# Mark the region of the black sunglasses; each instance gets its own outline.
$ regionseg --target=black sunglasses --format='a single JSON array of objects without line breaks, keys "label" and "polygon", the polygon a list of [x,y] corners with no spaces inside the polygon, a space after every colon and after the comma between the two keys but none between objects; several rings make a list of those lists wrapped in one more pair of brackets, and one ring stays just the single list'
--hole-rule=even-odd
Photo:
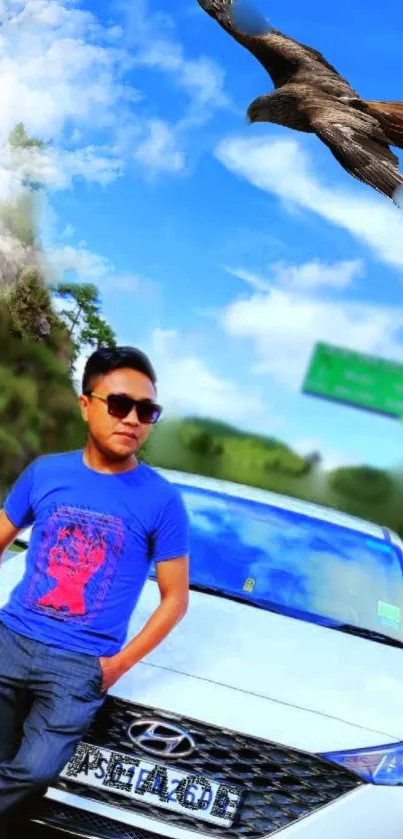
[{"label": "black sunglasses", "polygon": [[162,407],[151,401],[147,400],[136,400],[124,394],[105,394],[93,392],[86,392],[86,396],[99,399],[107,404],[108,413],[112,416],[121,419],[126,418],[135,407],[139,422],[143,424],[154,424],[158,422],[162,413]]}]

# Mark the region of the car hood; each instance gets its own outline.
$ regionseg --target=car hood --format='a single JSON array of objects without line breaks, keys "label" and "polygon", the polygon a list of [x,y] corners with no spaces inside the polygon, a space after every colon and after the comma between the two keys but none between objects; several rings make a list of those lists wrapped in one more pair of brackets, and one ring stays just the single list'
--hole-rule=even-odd
[{"label": "car hood", "polygon": [[[185,618],[159,648],[122,679],[114,689],[119,695],[161,708],[234,727],[250,733],[318,751],[379,745],[403,739],[403,650],[214,596],[191,591],[190,608]],[[131,623],[130,635],[137,634],[158,604],[158,589],[154,582],[148,581]]]},{"label": "car hood", "polygon": [[[110,693],[126,701],[138,703],[154,710],[195,719],[312,752],[319,752],[368,747],[403,740],[403,650],[255,608],[218,597],[191,591],[189,610],[185,618],[155,651],[134,667],[115,684]],[[129,637],[136,635],[159,604],[158,586],[151,579],[146,585],[130,624]],[[1,572],[0,607],[7,601],[11,590],[21,580],[25,561],[22,555],[4,563]]]}]

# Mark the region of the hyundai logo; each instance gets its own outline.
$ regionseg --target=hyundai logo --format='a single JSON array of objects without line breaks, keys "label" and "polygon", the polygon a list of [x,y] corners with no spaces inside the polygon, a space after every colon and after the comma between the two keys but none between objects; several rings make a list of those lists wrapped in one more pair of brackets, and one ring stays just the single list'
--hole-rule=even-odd
[{"label": "hyundai logo", "polygon": [[135,721],[131,724],[128,730],[128,735],[131,741],[142,750],[150,755],[174,759],[187,757],[195,750],[196,745],[192,737],[184,730],[170,723],[166,723],[155,719],[143,719]]}]

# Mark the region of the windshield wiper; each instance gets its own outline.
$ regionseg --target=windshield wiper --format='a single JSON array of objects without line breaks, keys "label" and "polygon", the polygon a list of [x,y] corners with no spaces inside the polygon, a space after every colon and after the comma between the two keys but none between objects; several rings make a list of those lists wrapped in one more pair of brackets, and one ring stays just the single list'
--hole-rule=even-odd
[{"label": "windshield wiper", "polygon": [[345,633],[355,635],[370,640],[392,646],[403,648],[403,641],[388,635],[384,633],[351,624],[334,624],[332,628]]},{"label": "windshield wiper", "polygon": [[312,622],[318,625],[329,626],[333,626],[334,620],[297,609],[288,606],[271,600],[262,598],[258,599],[229,592],[218,587],[195,583],[190,583],[190,589],[199,592],[218,596],[221,598],[248,605],[249,606],[286,617]]},{"label": "windshield wiper", "polygon": [[290,617],[295,619],[308,621],[319,625],[332,627],[335,625],[333,619],[307,612],[307,611],[294,608],[268,599],[262,598],[258,599],[240,595],[226,591],[219,587],[195,583],[190,583],[190,589],[195,591],[218,596],[223,599],[231,600],[235,602],[243,603],[256,608],[286,617]]},{"label": "windshield wiper", "polygon": [[190,583],[190,589],[199,592],[218,596],[223,599],[231,600],[235,602],[246,604],[250,606],[284,616],[306,621],[335,630],[399,648],[403,648],[403,642],[384,633],[347,623],[339,623],[333,618],[328,618],[288,607],[283,604],[278,604],[272,601],[263,599],[257,600],[223,590],[219,587],[194,583]]}]

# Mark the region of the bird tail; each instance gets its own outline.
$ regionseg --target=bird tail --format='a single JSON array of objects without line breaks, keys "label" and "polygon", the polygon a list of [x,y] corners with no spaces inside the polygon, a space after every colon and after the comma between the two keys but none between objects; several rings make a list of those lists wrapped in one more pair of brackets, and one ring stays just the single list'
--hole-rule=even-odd
[{"label": "bird tail", "polygon": [[391,144],[403,150],[403,102],[391,102],[367,100],[365,104],[369,107],[369,109],[378,120],[385,134],[388,138]]}]

